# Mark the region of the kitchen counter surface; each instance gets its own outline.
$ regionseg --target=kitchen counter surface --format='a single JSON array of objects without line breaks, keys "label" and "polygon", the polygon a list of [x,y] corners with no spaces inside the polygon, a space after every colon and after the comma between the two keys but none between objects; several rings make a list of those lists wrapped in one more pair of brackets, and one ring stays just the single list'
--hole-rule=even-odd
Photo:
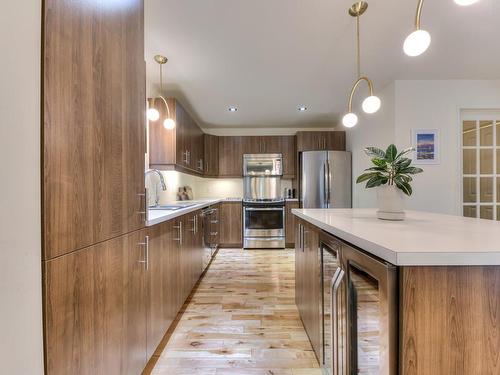
[{"label": "kitchen counter surface", "polygon": [[145,226],[152,226],[175,218],[189,213],[224,201],[234,201],[233,197],[229,199],[219,198],[221,199],[204,199],[188,201],[179,201],[168,203],[172,205],[181,204],[194,204],[191,206],[174,210],[154,210],[148,209],[148,219]]},{"label": "kitchen counter surface", "polygon": [[376,209],[293,209],[292,213],[304,220],[335,236],[395,265],[404,266],[423,266],[427,265],[440,266],[465,265],[500,265],[500,222],[495,221],[417,211],[406,211],[406,217],[405,221],[393,222],[376,219]]}]

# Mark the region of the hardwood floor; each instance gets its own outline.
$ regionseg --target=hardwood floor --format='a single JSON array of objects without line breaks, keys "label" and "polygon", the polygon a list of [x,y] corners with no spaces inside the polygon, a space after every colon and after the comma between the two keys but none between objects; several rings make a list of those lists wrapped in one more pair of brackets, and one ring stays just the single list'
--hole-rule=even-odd
[{"label": "hardwood floor", "polygon": [[238,249],[221,249],[191,298],[170,337],[150,374],[230,375],[320,375],[321,371],[298,314],[294,299],[294,250],[279,251],[267,250],[245,251]]}]

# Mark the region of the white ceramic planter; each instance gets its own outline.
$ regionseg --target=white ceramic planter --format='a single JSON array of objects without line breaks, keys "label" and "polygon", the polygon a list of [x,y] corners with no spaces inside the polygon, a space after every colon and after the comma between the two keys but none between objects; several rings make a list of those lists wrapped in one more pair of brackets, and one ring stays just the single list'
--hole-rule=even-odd
[{"label": "white ceramic planter", "polygon": [[377,218],[384,220],[388,220],[399,221],[404,220],[405,216],[404,208],[405,200],[405,196],[403,192],[394,185],[384,185],[377,188],[377,192],[378,204],[379,209],[377,212]]}]

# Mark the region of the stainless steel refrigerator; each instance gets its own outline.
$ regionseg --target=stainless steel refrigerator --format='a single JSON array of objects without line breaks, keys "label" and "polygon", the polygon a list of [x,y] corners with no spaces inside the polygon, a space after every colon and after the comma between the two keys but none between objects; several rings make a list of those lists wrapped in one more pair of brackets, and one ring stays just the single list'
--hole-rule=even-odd
[{"label": "stainless steel refrigerator", "polygon": [[301,208],[352,208],[352,183],[351,160],[351,153],[342,151],[307,151],[301,153],[299,164],[300,166],[299,196]]}]

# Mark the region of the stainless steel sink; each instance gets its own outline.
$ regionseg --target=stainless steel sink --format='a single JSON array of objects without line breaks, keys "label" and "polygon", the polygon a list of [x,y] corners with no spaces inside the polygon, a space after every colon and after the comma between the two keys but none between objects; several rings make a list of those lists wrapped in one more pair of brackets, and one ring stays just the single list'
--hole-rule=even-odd
[{"label": "stainless steel sink", "polygon": [[149,207],[149,210],[177,210],[193,206],[196,204],[194,203],[181,203],[177,204],[173,204],[159,205],[153,207]]}]

